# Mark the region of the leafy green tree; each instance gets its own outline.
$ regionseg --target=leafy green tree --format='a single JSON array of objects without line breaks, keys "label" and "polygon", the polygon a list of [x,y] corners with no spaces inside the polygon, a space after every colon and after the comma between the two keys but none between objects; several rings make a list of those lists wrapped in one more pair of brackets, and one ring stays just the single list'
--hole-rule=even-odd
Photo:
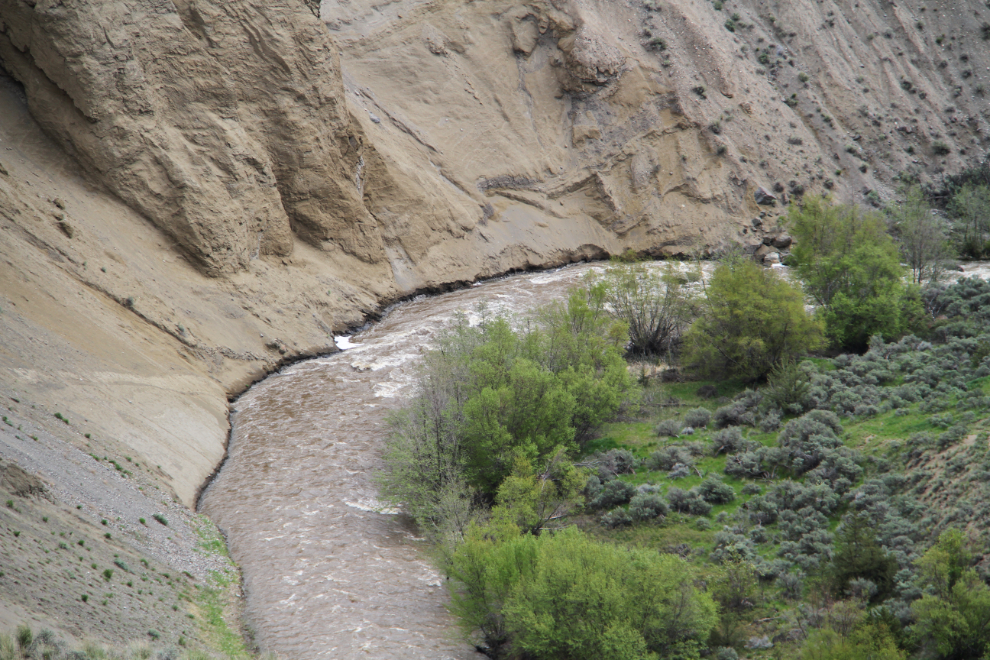
[{"label": "leafy green tree", "polygon": [[796,269],[808,292],[820,307],[819,314],[824,321],[827,335],[836,345],[855,349],[866,347],[871,336],[878,334],[887,339],[899,338],[923,313],[918,291],[905,286],[898,247],[887,231],[882,217],[875,213],[865,212],[855,205],[836,205],[827,197],[807,196],[798,204],[791,205],[788,211],[787,224],[796,241],[793,251],[797,264]]},{"label": "leafy green tree", "polygon": [[756,604],[756,572],[754,566],[737,552],[730,551],[718,570],[709,578],[710,590],[715,601],[719,606],[719,623],[712,635],[715,643],[726,646],[737,646],[743,641],[741,637],[747,623],[747,615]]},{"label": "leafy green tree", "polygon": [[898,569],[897,562],[877,541],[874,526],[864,515],[857,514],[846,517],[836,535],[836,547],[832,562],[832,570],[836,591],[840,596],[845,593],[850,582],[857,578],[869,580],[876,586],[877,590],[870,601],[881,602],[891,594],[895,585],[894,577]]},{"label": "leafy green tree", "polygon": [[618,660],[665,657],[696,658],[718,618],[712,598],[694,587],[694,575],[688,564],[677,557],[645,550],[632,550],[592,540],[573,526],[555,534],[511,535],[476,527],[469,531],[465,542],[453,555],[447,570],[454,583],[450,608],[468,634],[479,633],[492,657],[529,657],[553,660]]},{"label": "leafy green tree", "polygon": [[439,340],[437,349],[426,353],[417,383],[417,393],[405,410],[393,416],[378,480],[384,500],[403,506],[432,536],[457,538],[473,515],[472,502],[491,502],[519,460],[545,466],[563,448],[574,450],[600,424],[612,418],[627,399],[632,386],[621,351],[626,341],[626,327],[605,314],[600,292],[582,288],[571,293],[566,303],[546,307],[520,329],[514,329],[506,318],[485,316],[479,327],[470,327],[463,318]]},{"label": "leafy green tree", "polygon": [[901,251],[905,260],[911,269],[913,282],[920,285],[925,281],[937,281],[945,271],[947,261],[955,255],[949,241],[947,229],[941,219],[933,213],[920,187],[915,186],[908,189],[904,201],[889,209],[889,216],[892,226],[901,245]]},{"label": "leafy green tree", "polygon": [[948,598],[955,584],[970,565],[973,558],[966,545],[966,541],[961,531],[954,528],[950,528],[941,533],[938,542],[934,545],[916,562],[919,570],[920,576],[925,585],[931,587],[940,598]]},{"label": "leafy green tree", "polygon": [[739,376],[752,379],[763,378],[780,364],[793,360],[806,352],[819,348],[823,343],[822,325],[806,313],[801,292],[770,269],[765,269],[747,259],[738,256],[728,258],[718,265],[706,287],[701,316],[692,325],[685,337],[685,361],[706,376]]},{"label": "leafy green tree", "polygon": [[518,459],[511,475],[504,479],[498,489],[496,497],[496,509],[505,509],[508,516],[524,531],[538,533],[545,528],[553,527],[572,510],[584,500],[581,493],[587,481],[588,476],[585,470],[578,469],[568,459],[566,451],[562,446],[537,472],[529,460]]},{"label": "leafy green tree", "polygon": [[942,533],[939,539],[917,562],[920,581],[930,591],[911,605],[916,622],[910,630],[916,642],[927,656],[952,660],[987,657],[990,652],[990,589],[970,566],[972,559],[965,538],[958,529],[949,529]]},{"label": "leafy green tree", "polygon": [[908,654],[897,646],[895,637],[883,623],[875,623],[867,620],[857,625],[850,634],[845,635],[830,627],[811,631],[801,649],[799,660],[906,660]]},{"label": "leafy green tree", "polygon": [[959,238],[959,249],[965,255],[972,258],[980,258],[990,254],[990,194],[990,186],[967,183],[954,193],[948,207],[949,214],[956,220],[955,230]]},{"label": "leafy green tree", "polygon": [[928,593],[911,605],[915,620],[912,631],[918,643],[929,655],[948,660],[959,660],[971,658],[985,658],[990,651],[990,590],[973,569],[967,569],[958,577],[946,599]]}]

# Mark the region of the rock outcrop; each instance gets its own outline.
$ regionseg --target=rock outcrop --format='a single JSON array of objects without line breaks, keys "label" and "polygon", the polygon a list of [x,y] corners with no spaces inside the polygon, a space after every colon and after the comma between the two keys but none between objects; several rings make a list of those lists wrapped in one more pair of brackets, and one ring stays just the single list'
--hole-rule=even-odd
[{"label": "rock outcrop", "polygon": [[0,42],[0,61],[23,84],[36,119],[86,169],[96,174],[108,188],[170,235],[210,275],[243,270],[252,256],[292,254],[292,230],[311,244],[330,250],[339,249],[370,263],[382,259],[382,243],[377,224],[364,207],[354,177],[365,154],[365,137],[349,115],[343,92],[338,54],[323,25],[300,0],[277,2],[149,2],[145,1],[42,3],[5,0],[0,4],[4,27]]}]

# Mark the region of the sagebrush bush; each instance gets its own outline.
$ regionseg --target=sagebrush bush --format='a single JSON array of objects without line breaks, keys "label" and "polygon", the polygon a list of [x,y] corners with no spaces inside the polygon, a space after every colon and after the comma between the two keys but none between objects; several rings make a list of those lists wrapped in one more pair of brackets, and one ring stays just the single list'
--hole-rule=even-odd
[{"label": "sagebrush bush", "polygon": [[781,422],[781,415],[779,411],[775,409],[773,409],[764,414],[759,423],[760,430],[765,433],[770,433],[779,429]]},{"label": "sagebrush bush", "polygon": [[686,513],[694,515],[707,515],[711,510],[711,505],[703,500],[698,491],[693,489],[686,491],[676,487],[670,487],[667,493],[667,499],[671,508],[681,513]]},{"label": "sagebrush bush", "polygon": [[762,492],[762,488],[758,484],[752,483],[748,483],[744,485],[741,491],[743,495],[760,495]]},{"label": "sagebrush bush", "polygon": [[599,475],[604,478],[609,478],[616,475],[625,474],[633,474],[638,466],[640,462],[630,450],[624,449],[610,449],[598,458],[598,467]]},{"label": "sagebrush bush", "polygon": [[685,425],[675,419],[662,420],[657,424],[654,430],[657,435],[661,437],[677,437],[681,432]]},{"label": "sagebrush bush", "polygon": [[602,515],[600,521],[603,526],[610,528],[615,528],[632,524],[633,520],[630,514],[626,509],[620,507],[612,510]]},{"label": "sagebrush bush", "polygon": [[621,505],[627,504],[636,493],[636,487],[619,479],[615,479],[604,484],[601,491],[597,496],[590,504],[593,508],[609,508]]},{"label": "sagebrush bush", "polygon": [[704,408],[696,408],[686,412],[684,420],[686,425],[698,429],[707,427],[713,417],[710,411]]},{"label": "sagebrush bush", "polygon": [[715,533],[714,548],[709,557],[713,562],[718,563],[728,560],[735,562],[742,561],[752,562],[758,556],[754,543],[746,536],[727,529]]},{"label": "sagebrush bush", "polygon": [[641,493],[636,495],[631,499],[629,507],[629,512],[633,520],[638,521],[645,521],[654,520],[660,517],[667,515],[669,508],[668,503],[659,494],[651,493],[647,494]]},{"label": "sagebrush bush", "polygon": [[727,475],[739,477],[752,478],[757,478],[768,476],[771,462],[767,461],[768,465],[764,465],[764,459],[773,451],[767,448],[762,448],[758,450],[742,452],[728,457],[724,471]]},{"label": "sagebrush bush", "polygon": [[735,500],[735,492],[733,488],[713,475],[706,478],[702,483],[697,486],[698,493],[704,501],[713,504],[726,504]]},{"label": "sagebrush bush", "polygon": [[730,427],[713,433],[711,444],[712,453],[716,455],[723,453],[733,454],[742,451],[752,450],[759,446],[756,442],[747,440],[743,438],[741,430],[737,427]]},{"label": "sagebrush bush", "polygon": [[777,584],[781,591],[783,597],[789,600],[796,600],[800,599],[803,593],[803,580],[801,574],[797,573],[785,573],[777,576]]},{"label": "sagebrush bush", "polygon": [[646,467],[652,471],[669,471],[678,463],[690,466],[693,462],[691,454],[685,447],[679,446],[670,446],[660,448],[652,453],[646,462]]}]

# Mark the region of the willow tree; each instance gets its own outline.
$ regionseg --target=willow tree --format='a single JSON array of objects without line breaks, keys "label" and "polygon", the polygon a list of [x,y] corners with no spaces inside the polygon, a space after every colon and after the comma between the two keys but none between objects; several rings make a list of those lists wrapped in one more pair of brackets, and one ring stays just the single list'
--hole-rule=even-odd
[{"label": "willow tree", "polygon": [[716,268],[709,283],[705,286],[700,315],[685,336],[685,362],[704,376],[737,376],[749,379],[762,379],[778,366],[795,360],[807,352],[820,348],[824,343],[822,324],[806,312],[801,291],[770,269],[766,269],[741,256],[734,256],[722,261]]}]

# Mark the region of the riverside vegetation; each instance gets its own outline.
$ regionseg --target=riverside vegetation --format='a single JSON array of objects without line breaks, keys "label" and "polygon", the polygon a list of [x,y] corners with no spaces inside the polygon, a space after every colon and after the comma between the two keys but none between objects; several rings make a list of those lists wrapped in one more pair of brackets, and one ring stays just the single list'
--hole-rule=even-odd
[{"label": "riverside vegetation", "polygon": [[[437,561],[450,580],[451,610],[476,648],[494,658],[678,658],[797,657],[811,659],[981,658],[990,655],[990,593],[985,556],[990,470],[990,283],[981,280],[937,281],[952,234],[930,213],[911,218],[895,206],[887,217],[811,196],[790,208],[787,226],[796,240],[792,266],[804,289],[738,255],[722,259],[707,283],[696,273],[616,263],[562,300],[523,320],[488,314],[473,328],[462,318],[425,357],[415,399],[393,418],[380,483],[384,498],[405,508],[435,542]],[[935,249],[919,249],[910,274],[899,260],[913,250],[905,236],[921,230],[935,236]],[[626,359],[670,364],[657,378]]]}]

